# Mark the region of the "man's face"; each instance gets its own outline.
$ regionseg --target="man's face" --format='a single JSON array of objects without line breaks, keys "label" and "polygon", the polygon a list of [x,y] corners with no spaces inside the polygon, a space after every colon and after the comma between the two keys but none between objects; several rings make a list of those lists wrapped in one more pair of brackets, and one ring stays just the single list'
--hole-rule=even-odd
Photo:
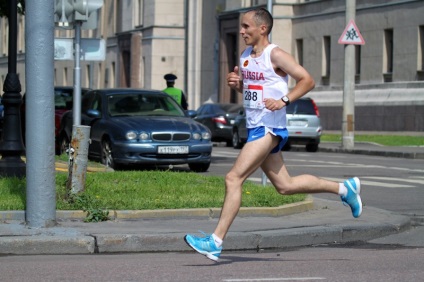
[{"label": "man's face", "polygon": [[258,40],[261,34],[262,30],[260,25],[258,26],[255,21],[254,18],[254,14],[253,12],[249,12],[245,14],[244,14],[242,18],[240,33],[245,41],[246,45],[255,45]]}]

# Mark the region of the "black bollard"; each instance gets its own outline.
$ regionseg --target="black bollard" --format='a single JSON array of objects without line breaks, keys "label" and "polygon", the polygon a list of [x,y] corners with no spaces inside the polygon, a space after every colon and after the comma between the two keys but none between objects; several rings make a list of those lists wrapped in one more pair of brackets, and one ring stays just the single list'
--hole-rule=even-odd
[{"label": "black bollard", "polygon": [[0,176],[7,177],[16,177],[23,178],[26,174],[26,164],[22,159],[25,149],[23,142],[21,126],[21,117],[20,109],[22,104],[21,87],[19,77],[16,72],[17,64],[17,0],[9,0],[9,40],[8,73],[5,80],[3,89],[4,93],[2,97],[2,102],[4,106],[4,113],[3,134],[0,143],[0,154],[2,158],[0,160]]}]

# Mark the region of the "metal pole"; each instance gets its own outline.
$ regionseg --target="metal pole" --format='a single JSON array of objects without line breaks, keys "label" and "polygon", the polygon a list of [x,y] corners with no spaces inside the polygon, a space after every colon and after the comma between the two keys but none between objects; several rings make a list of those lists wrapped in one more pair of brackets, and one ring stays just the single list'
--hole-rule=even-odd
[{"label": "metal pole", "polygon": [[[271,15],[273,15],[272,11],[273,7],[272,2],[274,1],[270,0],[267,0],[267,9]],[[272,36],[270,32],[269,37],[269,41],[272,42]]]},{"label": "metal pole", "polygon": [[29,227],[39,228],[55,226],[56,222],[56,191],[55,174],[54,97],[54,1],[48,0],[39,0],[35,1],[26,1],[25,35],[26,43],[26,99],[26,141],[27,147],[26,154],[27,158],[26,205],[26,222]]},{"label": "metal pole", "polygon": [[90,137],[90,126],[74,125],[72,132],[72,151],[70,154],[69,170],[69,174],[67,184],[67,190],[70,195],[74,195],[84,191],[88,161],[88,152]]},{"label": "metal pole", "polygon": [[[345,47],[345,55],[344,78],[343,105],[342,128],[342,149],[354,149],[354,107],[355,109],[354,92],[355,60],[355,47],[351,44],[347,44]],[[346,0],[346,26],[350,21],[355,19],[356,5],[356,0]]]},{"label": "metal pole", "polygon": [[74,87],[73,100],[73,125],[81,125],[81,75],[80,62],[81,40],[81,29],[82,21],[76,21],[75,26],[74,50],[75,52],[74,65],[75,63],[74,70],[74,84],[73,89]]}]

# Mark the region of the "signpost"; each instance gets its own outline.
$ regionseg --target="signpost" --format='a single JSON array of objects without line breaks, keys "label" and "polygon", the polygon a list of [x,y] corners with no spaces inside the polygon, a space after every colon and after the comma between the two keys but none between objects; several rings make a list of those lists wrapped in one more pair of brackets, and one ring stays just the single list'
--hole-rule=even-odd
[{"label": "signpost", "polygon": [[[106,50],[105,39],[100,39],[82,38],[80,48],[80,60],[85,61],[105,61]],[[73,44],[73,38],[55,38],[54,45],[54,60],[65,60],[70,61],[75,60]]]},{"label": "signpost", "polygon": [[98,39],[81,39],[81,29],[95,29],[97,26],[97,10],[103,6],[103,0],[55,0],[55,21],[59,28],[70,29],[75,29],[75,35],[74,39],[55,39],[55,59],[60,60],[74,60],[75,64],[74,69],[73,115],[73,122],[72,143],[76,145],[69,148],[69,174],[67,184],[67,189],[70,194],[76,194],[84,190],[88,157],[87,151],[89,142],[90,130],[90,126],[81,126],[81,77],[80,60],[94,60],[99,61],[105,59],[105,44],[104,40]]},{"label": "signpost", "polygon": [[363,45],[366,43],[365,42],[361,34],[354,21],[355,20],[350,20],[338,41],[339,44],[344,44],[348,45],[349,44],[359,45]]},{"label": "signpost", "polygon": [[354,149],[354,111],[355,105],[354,92],[355,84],[354,86],[355,66],[355,50],[353,45],[363,45],[365,42],[354,21],[356,10],[356,0],[346,0],[346,28],[339,39],[338,44],[345,44],[345,55],[344,78],[343,103],[342,128],[342,149]]}]

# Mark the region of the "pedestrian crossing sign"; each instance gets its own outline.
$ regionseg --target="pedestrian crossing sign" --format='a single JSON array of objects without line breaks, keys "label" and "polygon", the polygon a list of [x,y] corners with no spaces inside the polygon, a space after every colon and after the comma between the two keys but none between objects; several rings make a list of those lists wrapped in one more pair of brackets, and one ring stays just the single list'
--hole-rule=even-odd
[{"label": "pedestrian crossing sign", "polygon": [[354,21],[352,20],[351,20],[346,27],[344,31],[338,41],[339,44],[347,44],[362,45],[366,44]]}]

